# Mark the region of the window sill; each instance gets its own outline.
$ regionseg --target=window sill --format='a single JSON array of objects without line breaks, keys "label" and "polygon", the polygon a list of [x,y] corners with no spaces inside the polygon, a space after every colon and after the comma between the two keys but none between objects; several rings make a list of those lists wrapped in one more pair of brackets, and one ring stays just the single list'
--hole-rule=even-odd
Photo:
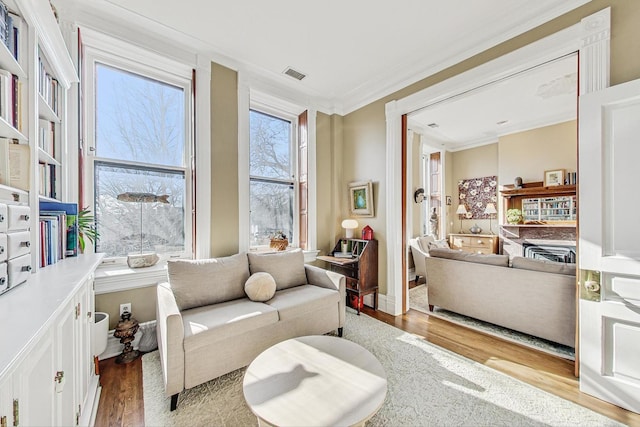
[{"label": "window sill", "polygon": [[[97,295],[130,290],[152,286],[167,280],[167,267],[166,262],[160,262],[154,266],[142,268],[129,268],[126,264],[104,265],[98,268],[95,273],[95,294]],[[304,250],[304,262],[309,263],[315,261],[320,250]],[[257,249],[250,252],[276,252],[266,247]]]},{"label": "window sill", "polygon": [[[315,261],[317,256],[320,251],[318,250],[303,250],[304,258],[304,263],[309,263]],[[249,252],[254,253],[274,253],[279,252],[267,246],[255,246],[250,248]],[[288,247],[284,251],[289,251],[297,249],[296,247]]]},{"label": "window sill", "polygon": [[155,286],[158,282],[167,281],[167,269],[166,262],[157,264],[154,266],[134,269],[122,264],[116,265],[100,266],[95,273],[95,294],[97,295],[146,287],[151,286]]}]

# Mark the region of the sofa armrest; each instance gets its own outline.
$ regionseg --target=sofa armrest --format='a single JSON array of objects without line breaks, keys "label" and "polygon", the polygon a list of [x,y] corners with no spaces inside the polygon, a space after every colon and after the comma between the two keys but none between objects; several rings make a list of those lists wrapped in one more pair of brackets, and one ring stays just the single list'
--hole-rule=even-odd
[{"label": "sofa armrest", "polygon": [[412,255],[415,268],[415,275],[420,276],[427,277],[426,270],[426,258],[429,257],[429,254],[425,252],[417,246],[417,241],[416,244],[410,244],[411,254]]},{"label": "sofa armrest", "polygon": [[157,287],[157,306],[156,310],[158,347],[159,349],[166,396],[171,396],[184,390],[184,329],[182,317],[171,289],[168,283],[160,283]]},{"label": "sofa armrest", "polygon": [[340,328],[344,325],[346,314],[346,279],[344,275],[314,266],[305,264],[305,269],[308,283],[313,285],[330,289],[337,290],[340,295],[339,304]]}]

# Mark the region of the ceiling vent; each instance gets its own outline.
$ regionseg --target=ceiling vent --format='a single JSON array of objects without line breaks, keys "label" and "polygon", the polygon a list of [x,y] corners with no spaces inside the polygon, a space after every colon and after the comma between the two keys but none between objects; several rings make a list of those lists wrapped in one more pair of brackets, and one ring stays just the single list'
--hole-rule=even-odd
[{"label": "ceiling vent", "polygon": [[431,123],[427,125],[429,127],[434,129],[439,128],[439,125],[436,123]]},{"label": "ceiling vent", "polygon": [[306,76],[306,75],[290,67],[287,67],[287,68],[283,73],[298,80],[303,80]]}]

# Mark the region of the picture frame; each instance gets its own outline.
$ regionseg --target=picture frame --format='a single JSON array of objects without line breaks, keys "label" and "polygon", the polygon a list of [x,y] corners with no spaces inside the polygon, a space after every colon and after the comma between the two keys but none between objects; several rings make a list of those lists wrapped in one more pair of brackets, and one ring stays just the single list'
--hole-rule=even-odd
[{"label": "picture frame", "polygon": [[451,206],[452,204],[452,197],[450,196],[446,196],[446,204],[447,206]]},{"label": "picture frame", "polygon": [[360,181],[358,182],[349,183],[348,187],[349,189],[349,203],[351,215],[363,217],[374,217],[373,192],[373,186],[371,181]]},{"label": "picture frame", "polygon": [[546,170],[544,174],[544,187],[551,186],[555,186],[564,185],[565,173],[565,169],[557,169],[553,170]]}]

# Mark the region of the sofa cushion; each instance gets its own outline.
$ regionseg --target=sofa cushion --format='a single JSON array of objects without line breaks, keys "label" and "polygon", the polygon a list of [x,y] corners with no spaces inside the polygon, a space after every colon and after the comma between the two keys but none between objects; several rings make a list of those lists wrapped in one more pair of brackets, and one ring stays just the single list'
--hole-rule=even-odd
[{"label": "sofa cushion", "polygon": [[516,256],[512,260],[512,268],[529,270],[568,275],[575,276],[576,274],[576,264],[570,264],[540,259]]},{"label": "sofa cushion", "polygon": [[300,285],[307,284],[307,280],[304,265],[304,255],[301,249],[295,249],[297,250],[268,253],[248,253],[250,273],[254,274],[257,272],[266,272],[272,275],[276,283],[276,290],[281,290]]},{"label": "sofa cushion", "polygon": [[449,249],[450,249],[449,242],[445,239],[440,239],[442,240],[437,240],[433,241],[428,244],[428,247],[426,252],[428,252],[432,249],[438,248]]},{"label": "sofa cushion", "polygon": [[258,272],[251,275],[247,280],[244,287],[245,292],[250,300],[261,302],[267,301],[273,297],[276,291],[276,284],[274,278],[269,273],[263,272]]},{"label": "sofa cushion", "polygon": [[489,254],[477,254],[454,250],[441,248],[434,248],[429,251],[430,257],[436,257],[462,261],[483,264],[508,267],[509,265],[509,255]]},{"label": "sofa cushion", "polygon": [[303,285],[278,291],[271,300],[267,302],[268,305],[278,310],[280,320],[286,320],[307,315],[323,306],[336,304],[336,309],[340,299],[340,293],[337,291],[313,285]]},{"label": "sofa cushion", "polygon": [[423,236],[416,238],[418,246],[423,252],[427,253],[429,249],[430,245],[430,244],[434,242],[434,240],[433,236],[429,235],[425,236]]},{"label": "sofa cushion", "polygon": [[249,276],[248,262],[246,254],[242,253],[227,257],[197,260],[168,260],[168,272],[169,282],[180,311],[188,309],[245,297],[244,285]]},{"label": "sofa cushion", "polygon": [[183,311],[182,315],[184,327],[184,346],[185,352],[205,346],[209,346],[213,342],[238,337],[242,334],[260,327],[276,323],[278,319],[278,313],[276,309],[264,303],[250,301],[249,299],[245,298],[212,305],[205,306]]}]

